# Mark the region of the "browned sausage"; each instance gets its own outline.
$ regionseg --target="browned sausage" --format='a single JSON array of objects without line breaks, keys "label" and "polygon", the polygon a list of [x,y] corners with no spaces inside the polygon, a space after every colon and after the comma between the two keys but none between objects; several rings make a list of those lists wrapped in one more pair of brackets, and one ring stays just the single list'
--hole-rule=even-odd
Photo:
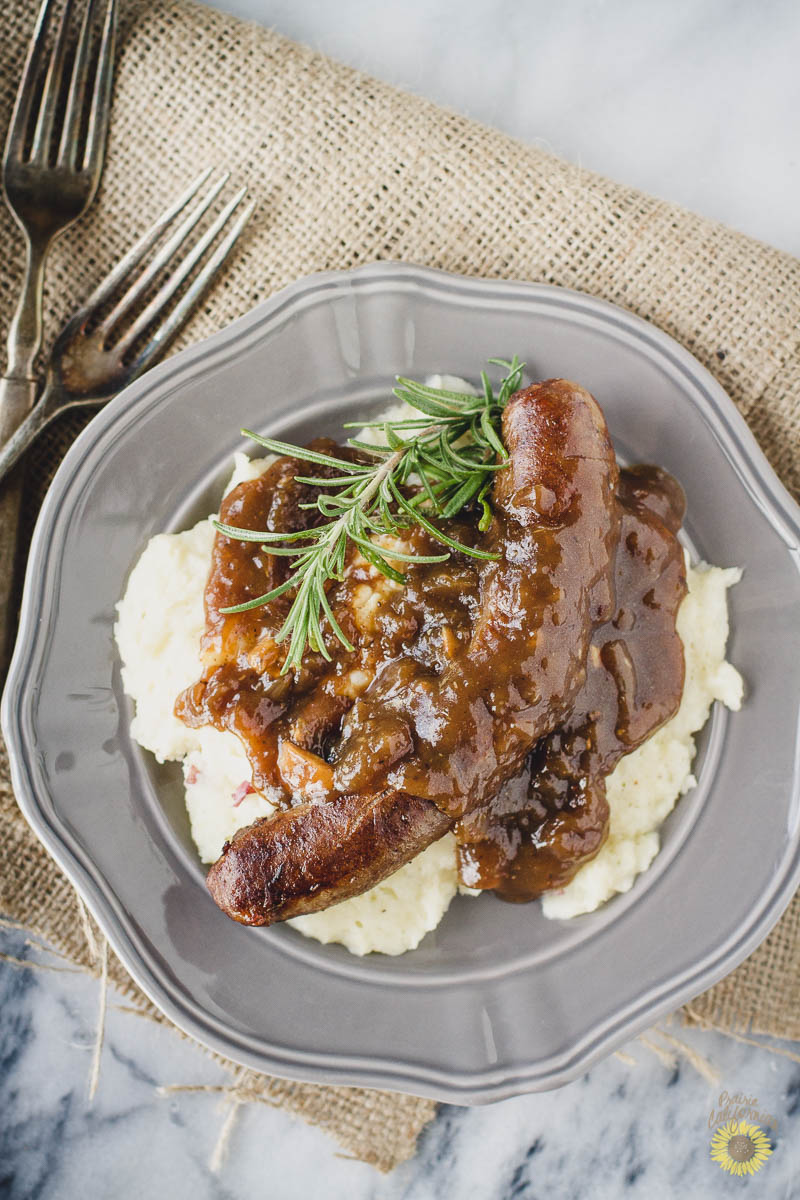
[{"label": "browned sausage", "polygon": [[677,481],[656,467],[638,467],[621,471],[618,499],[621,518],[615,565],[615,612],[613,618],[595,629],[588,657],[586,680],[567,720],[539,743],[520,775],[507,782],[490,802],[471,812],[456,828],[461,879],[470,886],[490,889],[505,900],[528,901],[546,891],[567,885],[581,865],[596,854],[606,837],[609,812],[604,781],[622,757],[634,750],[676,712],[684,687],[684,649],[676,629],[676,615],[687,589],[683,551],[676,537],[686,505]]},{"label": "browned sausage", "polygon": [[[617,531],[614,497],[619,473],[601,411],[587,391],[565,380],[549,380],[516,393],[503,415],[503,435],[511,457],[510,467],[496,475],[493,524],[480,544],[500,553],[500,561],[480,564],[479,604],[471,633],[441,673],[434,673],[407,652],[386,666],[375,677],[346,720],[343,742],[337,747],[334,779],[342,793],[318,803],[305,803],[238,831],[209,872],[208,887],[220,908],[245,924],[264,924],[315,911],[373,887],[450,828],[455,819],[490,798],[506,778],[517,772],[534,743],[564,720],[585,678],[587,648],[593,627],[612,613],[611,563]],[[364,778],[372,759],[377,775],[359,791],[345,790],[347,778]],[[399,760],[375,752],[391,736],[391,745],[402,748]]]}]

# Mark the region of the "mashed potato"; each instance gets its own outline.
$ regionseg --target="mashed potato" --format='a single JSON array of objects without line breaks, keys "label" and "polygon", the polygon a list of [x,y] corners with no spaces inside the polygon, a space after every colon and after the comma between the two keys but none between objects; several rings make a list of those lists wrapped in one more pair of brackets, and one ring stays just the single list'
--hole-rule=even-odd
[{"label": "mashed potato", "polygon": [[[123,687],[135,703],[132,736],[159,760],[182,760],[192,834],[203,862],[213,862],[236,830],[275,810],[270,798],[252,790],[249,763],[237,736],[211,728],[189,729],[172,714],[177,694],[200,677],[199,645],[204,623],[203,596],[214,533],[210,518],[181,533],[156,535],[148,544],[132,572],[118,612],[115,634],[123,665]],[[678,714],[635,752],[623,759],[608,780],[610,827],[606,844],[564,890],[543,897],[543,910],[547,917],[564,918],[593,910],[616,893],[629,890],[637,876],[650,865],[659,848],[658,828],[681,795],[693,786],[694,733],[703,727],[715,699],[738,710],[744,692],[740,675],[725,659],[728,624],[726,590],[740,579],[740,571],[699,565],[688,570],[689,592],[679,611],[678,629],[686,651],[686,683]],[[302,933],[323,942],[340,942],[358,956],[374,951],[395,955],[416,947],[426,933],[437,927],[458,889],[454,837],[449,833],[388,879],[366,893],[324,911],[289,922]],[[236,455],[231,487],[262,472],[270,462]],[[464,385],[446,376],[439,386]]]}]

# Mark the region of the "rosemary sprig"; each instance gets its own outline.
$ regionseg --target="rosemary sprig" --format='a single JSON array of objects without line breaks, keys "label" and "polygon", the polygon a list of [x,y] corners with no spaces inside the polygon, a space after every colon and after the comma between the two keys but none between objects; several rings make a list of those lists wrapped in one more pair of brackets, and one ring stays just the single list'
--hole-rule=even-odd
[{"label": "rosemary sprig", "polygon": [[[228,537],[261,543],[264,552],[293,558],[290,575],[281,585],[250,601],[221,610],[225,613],[243,612],[266,604],[294,587],[297,592],[276,640],[291,638],[282,673],[299,666],[307,646],[331,660],[321,631],[324,618],[345,649],[354,649],[333,615],[326,592],[326,583],[343,578],[348,542],[355,544],[366,559],[387,577],[403,585],[405,577],[392,562],[436,563],[445,561],[453,550],[481,559],[495,559],[497,555],[458,542],[435,524],[436,519],[448,520],[474,501],[480,507],[479,530],[487,529],[492,516],[487,497],[494,473],[505,466],[509,458],[500,438],[501,413],[521,382],[523,365],[516,356],[511,360],[489,359],[507,371],[495,394],[486,371],[481,374],[482,392],[478,395],[434,388],[399,376],[393,394],[421,414],[397,422],[377,421],[361,427],[381,429],[385,439],[383,446],[348,438],[349,446],[377,461],[353,463],[243,430],[243,434],[277,455],[287,455],[334,470],[334,476],[297,476],[297,481],[320,488],[319,496],[305,507],[318,509],[326,523],[292,533],[247,530],[215,521],[215,528]],[[374,539],[417,524],[448,550],[440,555],[416,555],[381,546]]]}]

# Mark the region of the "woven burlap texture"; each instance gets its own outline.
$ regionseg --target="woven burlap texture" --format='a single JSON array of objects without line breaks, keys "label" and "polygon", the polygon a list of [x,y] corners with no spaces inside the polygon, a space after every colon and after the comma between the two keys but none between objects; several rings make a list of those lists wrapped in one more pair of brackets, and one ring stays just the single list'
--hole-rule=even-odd
[{"label": "woven burlap texture", "polygon": [[[56,245],[50,258],[46,296],[46,326],[49,337],[138,233],[204,164],[226,165],[259,202],[256,217],[222,282],[209,294],[176,345],[184,345],[210,334],[289,282],[310,272],[388,258],[416,262],[470,275],[546,281],[583,290],[629,308],[670,333],[714,373],[738,405],[785,484],[796,496],[800,487],[800,264],[796,259],[663,202],[608,181],[417,98],[388,87],[265,30],[178,0],[128,0],[122,8],[111,139],[101,192],[90,213]],[[427,1101],[354,1089],[294,1085],[248,1075],[246,1088],[271,1103],[285,1105],[335,1133],[349,1151],[386,1169],[412,1153],[417,1134],[434,1112]],[[800,1038],[800,900],[796,900],[763,946],[725,980],[692,1003],[689,1018],[734,1030]],[[89,965],[72,890],[19,816],[2,762],[0,910],[34,928],[80,964]],[[0,47],[0,105],[7,121],[34,14],[30,0],[10,0]],[[4,207],[0,212],[0,327],[8,323],[22,268],[22,244]],[[43,438],[31,460],[30,513],[64,446],[84,418],[70,417]],[[148,1008],[118,962],[109,971],[117,986]]]}]

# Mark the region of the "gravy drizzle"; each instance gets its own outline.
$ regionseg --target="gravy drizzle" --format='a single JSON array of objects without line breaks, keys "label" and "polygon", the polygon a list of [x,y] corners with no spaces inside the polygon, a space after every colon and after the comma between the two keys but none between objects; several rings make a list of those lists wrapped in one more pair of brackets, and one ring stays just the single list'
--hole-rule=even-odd
[{"label": "gravy drizzle", "polygon": [[[545,595],[535,594],[524,564],[515,574],[506,547],[514,551],[513,503],[495,518],[481,545],[494,545],[506,554],[503,573],[456,552],[445,564],[404,564],[406,587],[385,582],[365,561],[351,554],[345,578],[328,593],[335,617],[356,649],[350,654],[331,635],[325,642],[333,661],[310,651],[297,672],[279,675],[285,649],[274,640],[291,602],[288,593],[260,609],[230,616],[220,610],[270,591],[286,577],[287,559],[266,555],[257,544],[217,536],[206,594],[203,678],[179,696],[175,712],[188,724],[233,730],[245,744],[256,786],[289,805],[387,785],[432,802],[455,823],[461,881],[474,888],[492,889],[505,900],[526,901],[564,883],[601,847],[609,826],[605,779],[621,757],[635,749],[678,709],[685,666],[674,619],[686,589],[683,553],[676,537],[684,514],[684,495],[673,477],[653,466],[621,470],[609,524],[597,526],[596,537],[613,557],[613,570],[599,568],[585,594],[573,600],[560,573],[560,544],[541,535],[547,512],[547,479],[537,489],[539,554],[552,554]],[[320,514],[298,506],[316,496],[312,487],[294,481],[303,464],[282,457],[257,479],[240,485],[223,501],[222,520],[239,527],[291,531],[316,522]],[[529,694],[515,696],[519,654],[539,655],[547,673],[547,641],[535,635],[538,613],[577,625],[572,657],[558,667],[567,684],[547,699],[556,729],[528,751],[524,715],[536,702],[537,662],[531,661]],[[419,527],[403,532],[404,548],[430,554],[440,548]],[[451,537],[475,545],[475,523],[463,516],[446,524]],[[591,641],[581,654],[576,612],[590,610]],[[351,459],[357,456],[327,439],[316,439],[313,449]],[[492,623],[502,621],[506,661],[498,662]],[[581,512],[580,458],[570,502]],[[511,714],[502,723],[490,718],[498,710]],[[495,577],[504,585],[492,598]]]}]

